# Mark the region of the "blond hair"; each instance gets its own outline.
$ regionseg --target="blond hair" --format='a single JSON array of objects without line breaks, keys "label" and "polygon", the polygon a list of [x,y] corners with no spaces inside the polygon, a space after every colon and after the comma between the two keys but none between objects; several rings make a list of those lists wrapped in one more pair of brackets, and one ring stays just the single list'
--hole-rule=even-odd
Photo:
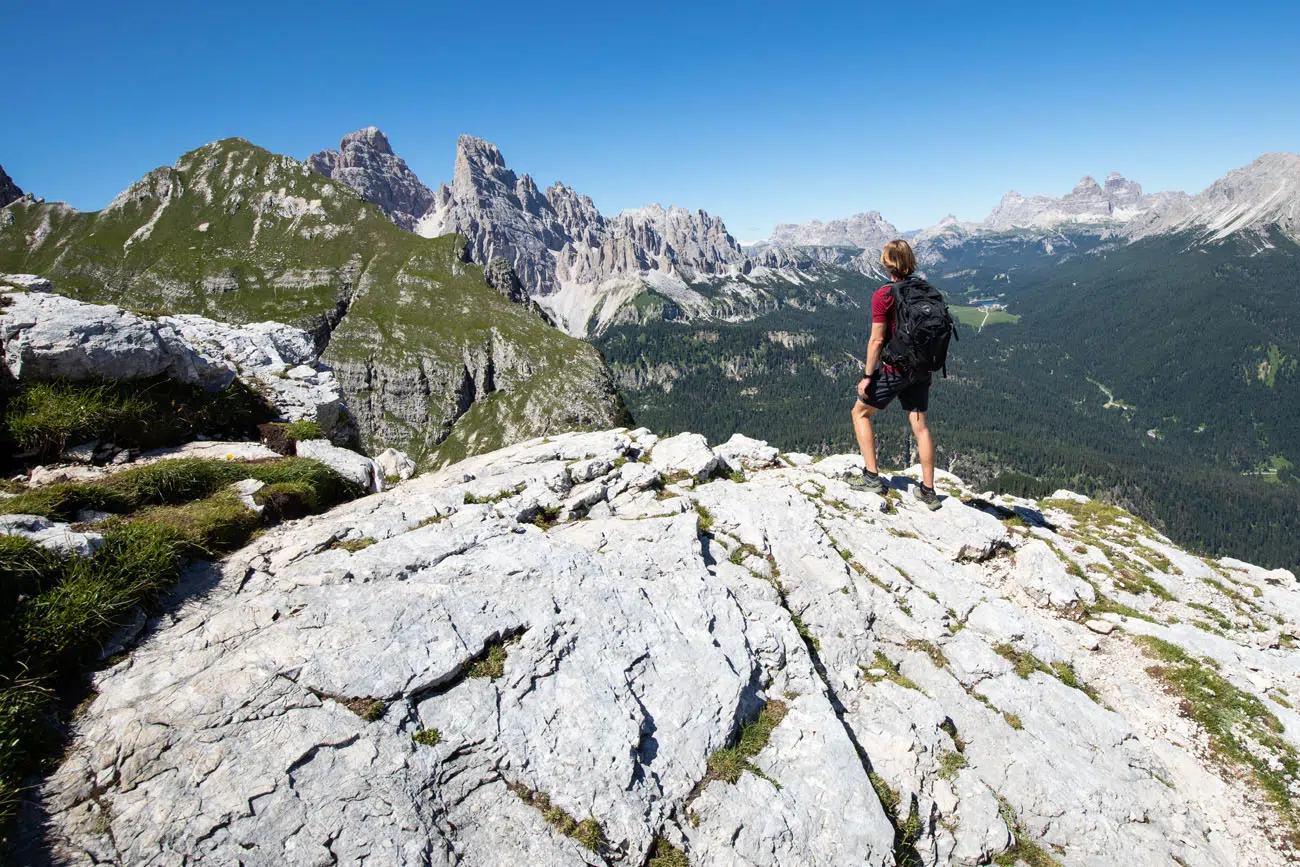
[{"label": "blond hair", "polygon": [[897,239],[890,242],[883,247],[879,261],[896,280],[911,276],[916,269],[916,260],[912,249],[906,240]]}]

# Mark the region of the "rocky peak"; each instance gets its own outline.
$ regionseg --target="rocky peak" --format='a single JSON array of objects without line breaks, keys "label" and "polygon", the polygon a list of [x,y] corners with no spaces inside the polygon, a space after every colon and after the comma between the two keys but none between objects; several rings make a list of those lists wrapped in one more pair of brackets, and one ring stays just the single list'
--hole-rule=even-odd
[{"label": "rocky peak", "polygon": [[606,219],[598,210],[590,196],[579,194],[571,188],[561,183],[557,182],[545,190],[545,197],[550,203],[567,234],[577,242],[590,246],[599,246],[602,242],[606,227]]},{"label": "rocky peak", "polygon": [[0,207],[3,207],[20,198],[24,195],[23,191],[17,186],[0,165]]},{"label": "rocky peak", "polygon": [[857,454],[814,461],[738,435],[714,448],[694,433],[659,439],[644,429],[555,434],[462,462],[316,516],[270,529],[222,563],[197,568],[180,592],[204,589],[143,629],[149,639],[100,673],[60,765],[42,786],[43,830],[59,863],[141,863],[181,851],[194,866],[283,860],[286,851],[323,863],[645,865],[653,852],[676,863],[887,867],[900,849],[925,864],[1047,863],[1283,867],[1294,817],[1286,793],[1300,744],[1289,699],[1300,687],[1290,638],[1300,626],[1300,590],[1292,573],[1190,555],[1131,515],[1063,490],[1042,502],[978,494],[940,473],[941,509],[931,513],[913,498],[916,470],[892,477],[886,497],[851,489]]},{"label": "rocky peak", "polygon": [[404,229],[411,230],[433,204],[434,195],[409,168],[403,159],[394,154],[387,138],[378,128],[371,126],[343,137],[338,151],[322,151],[308,157],[306,163],[313,171],[351,187],[365,200],[380,207],[392,220]]},{"label": "rocky peak", "polygon": [[1101,191],[1101,187],[1091,175],[1084,175],[1081,179],[1073,188],[1072,193],[1076,195],[1086,195]]},{"label": "rocky peak", "polygon": [[1141,184],[1129,180],[1119,173],[1113,172],[1107,176],[1104,187],[1105,195],[1118,207],[1131,207],[1140,203],[1143,196]]},{"label": "rocky peak", "polygon": [[371,126],[349,134],[342,138],[340,148],[345,152],[351,149],[374,152],[383,155],[394,155],[388,139],[384,133],[375,126]]},{"label": "rocky peak", "polygon": [[451,191],[458,200],[465,201],[476,199],[485,204],[493,197],[515,197],[518,179],[515,173],[506,166],[503,156],[495,145],[470,135],[461,135],[458,139]]}]

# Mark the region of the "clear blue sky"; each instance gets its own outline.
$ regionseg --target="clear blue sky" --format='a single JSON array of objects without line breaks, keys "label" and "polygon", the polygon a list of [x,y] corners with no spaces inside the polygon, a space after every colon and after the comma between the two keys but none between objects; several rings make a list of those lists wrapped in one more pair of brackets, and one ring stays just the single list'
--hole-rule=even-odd
[{"label": "clear blue sky", "polygon": [[1083,175],[1120,171],[1149,189],[1197,189],[1270,149],[1300,151],[1300,4],[1293,3],[833,3],[413,3],[408,5],[319,2],[6,2],[0,8],[4,50],[0,55],[0,163],[23,189],[85,209],[98,209],[135,178],[210,140],[234,135],[300,158],[365,125],[378,125],[428,185],[449,179],[457,134],[466,131],[498,143],[511,166],[545,186],[557,178],[590,195],[606,213],[655,201],[716,212],[743,241],[765,237],[776,222],[838,217],[875,208],[902,228],[920,228],[953,211],[963,219],[981,219],[1007,189],[1063,194]]}]

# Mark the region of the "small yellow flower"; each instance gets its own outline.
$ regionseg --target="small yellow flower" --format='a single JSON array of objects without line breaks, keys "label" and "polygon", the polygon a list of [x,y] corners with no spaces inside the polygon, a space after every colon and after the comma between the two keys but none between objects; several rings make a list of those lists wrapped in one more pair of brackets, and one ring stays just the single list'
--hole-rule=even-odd
[{"label": "small yellow flower", "polygon": [[235,455],[227,453],[226,458],[229,461],[233,461]]}]

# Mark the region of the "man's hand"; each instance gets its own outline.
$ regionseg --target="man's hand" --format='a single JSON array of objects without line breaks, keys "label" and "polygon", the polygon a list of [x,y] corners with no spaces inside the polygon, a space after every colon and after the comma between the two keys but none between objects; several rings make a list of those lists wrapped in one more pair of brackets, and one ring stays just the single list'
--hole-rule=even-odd
[{"label": "man's hand", "polygon": [[859,382],[857,390],[860,397],[865,401],[867,399],[869,384],[870,386],[871,376],[864,376],[864,378]]}]

